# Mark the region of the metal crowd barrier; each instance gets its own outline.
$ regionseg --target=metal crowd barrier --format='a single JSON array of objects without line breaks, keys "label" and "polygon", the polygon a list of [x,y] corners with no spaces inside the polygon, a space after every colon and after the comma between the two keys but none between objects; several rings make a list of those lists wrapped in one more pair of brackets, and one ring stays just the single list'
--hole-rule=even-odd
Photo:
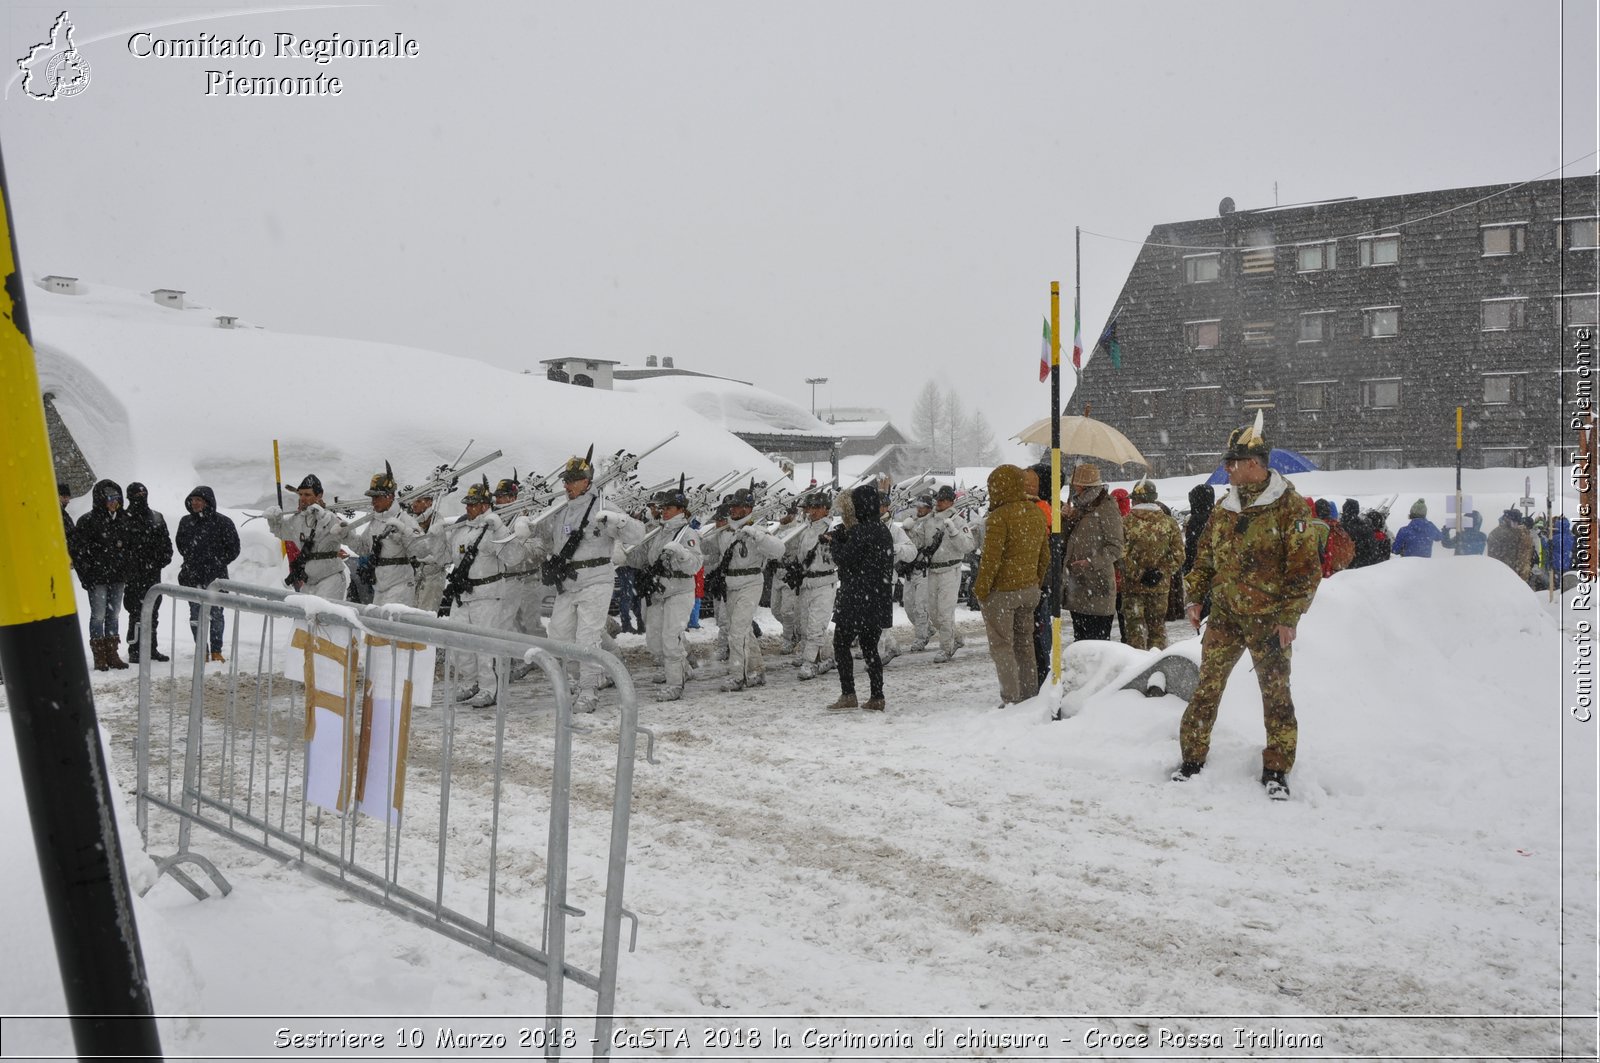
[{"label": "metal crowd barrier", "polygon": [[[225,894],[232,888],[212,863],[190,846],[196,824],[544,980],[547,1029],[563,1029],[563,988],[567,979],[597,993],[593,1055],[606,1057],[611,1041],[622,918],[628,918],[637,939],[637,918],[622,906],[637,725],[637,698],[630,675],[617,658],[597,649],[478,627],[413,611],[339,603],[231,581],[217,581],[207,589],[158,584],[144,598],[140,632],[136,818],[147,851],[151,848],[151,811],[172,814],[160,839],[177,847],[156,865],[200,899],[207,893],[184,868],[194,866]],[[480,772],[482,757],[455,745],[463,724],[488,720],[488,711],[457,706],[454,661],[433,686],[430,703],[387,714],[389,734],[366,736],[352,756],[362,757],[381,739],[393,757],[383,778],[383,815],[358,811],[342,782],[338,799],[352,804],[333,811],[307,799],[312,749],[307,723],[317,696],[283,676],[280,629],[306,620],[360,656],[340,694],[320,703],[353,730],[357,717],[370,723],[373,691],[355,681],[378,670],[399,688],[401,653],[421,647],[494,656],[502,690],[494,711],[487,812],[468,799],[484,791],[481,782],[452,807],[454,775]],[[568,920],[586,915],[567,896],[572,787],[572,699],[565,662],[597,662],[614,683],[620,704],[597,970],[581,968],[569,957]],[[549,755],[549,822],[545,852],[515,854],[532,867],[542,854],[546,882],[536,914],[500,872],[502,805],[508,783],[521,795],[532,788],[510,777],[543,753]],[[191,673],[185,682],[174,651],[159,705],[150,634],[158,597],[200,605]],[[550,684],[554,705],[549,733],[518,725],[507,738],[509,664],[514,660],[535,662]],[[206,682],[210,606],[225,608],[230,641],[225,671]],[[450,849],[481,836],[487,843],[487,866],[478,879]],[[406,696],[420,663],[431,670],[433,654],[407,653]],[[419,751],[412,738],[437,726],[437,750]],[[243,619],[259,617],[260,635],[250,646]],[[550,1037],[545,1057],[560,1058],[560,1038]],[[185,618],[176,614],[167,631],[173,641]],[[507,811],[523,822],[530,809],[514,806]]]}]

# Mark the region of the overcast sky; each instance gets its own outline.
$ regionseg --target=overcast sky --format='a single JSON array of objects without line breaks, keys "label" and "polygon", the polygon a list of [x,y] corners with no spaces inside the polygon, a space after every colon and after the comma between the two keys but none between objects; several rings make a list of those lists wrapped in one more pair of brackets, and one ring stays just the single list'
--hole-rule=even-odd
[{"label": "overcast sky", "polygon": [[[1247,207],[1478,185],[1595,172],[1596,4],[1585,2],[998,2],[472,2],[280,8],[226,4],[146,5],[119,1],[69,7],[92,81],[79,96],[47,102],[27,98],[13,77],[0,111],[0,128],[23,269],[136,289],[185,288],[193,300],[277,330],[409,343],[520,369],[561,354],[642,362],[647,354],[672,355],[679,366],[744,379],[809,405],[808,377],[826,377],[816,405],[881,405],[903,420],[926,379],[954,388],[1004,436],[1048,412],[1048,387],[1036,382],[1039,338],[1051,280],[1061,281],[1070,335],[1074,226],[1120,238],[1083,237],[1083,332],[1092,345],[1151,226],[1213,215],[1224,195]],[[311,60],[273,57],[276,35],[415,38],[417,58]],[[254,77],[339,77],[342,95],[288,99],[207,95],[207,69]],[[132,56],[128,38],[141,29],[162,40],[210,35],[261,39],[262,59]],[[60,6],[12,2],[1,17],[8,66],[47,35]],[[416,402],[474,408],[445,381],[419,381]],[[347,386],[329,381],[330,411],[360,415]]]}]

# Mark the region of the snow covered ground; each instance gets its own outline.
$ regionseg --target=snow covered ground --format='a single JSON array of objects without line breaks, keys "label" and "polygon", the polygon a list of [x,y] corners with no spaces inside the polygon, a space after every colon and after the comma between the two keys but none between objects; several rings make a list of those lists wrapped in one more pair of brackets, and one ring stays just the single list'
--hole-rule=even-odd
[{"label": "snow covered ground", "polygon": [[[640,720],[657,732],[656,764],[637,763],[626,901],[642,920],[637,951],[622,957],[615,1058],[1057,1058],[1078,1056],[1593,1057],[1596,1051],[1596,726],[1571,714],[1587,602],[1549,602],[1489,559],[1440,556],[1343,573],[1324,583],[1294,649],[1300,752],[1289,803],[1267,802],[1256,780],[1264,728],[1247,659],[1225,695],[1207,772],[1183,786],[1168,782],[1182,702],[1118,689],[1149,656],[1114,643],[1068,647],[1066,720],[1050,722],[1056,694],[1002,710],[977,614],[960,611],[968,646],[948,665],[918,653],[889,665],[886,714],[825,714],[835,677],[800,683],[784,657],[771,660],[769,687],[737,696],[697,682],[684,702],[643,705]],[[235,891],[200,903],[165,878],[135,908],[169,1057],[318,1056],[274,1047],[278,1029],[383,1032],[394,1058],[459,1057],[460,1051],[392,1049],[396,1029],[512,1030],[539,1021],[544,987],[532,978],[216,837],[195,846],[224,870]],[[116,394],[94,424],[66,400],[62,411],[102,475],[146,481],[171,522],[194,479],[217,482],[226,511],[266,501],[272,415],[295,407],[284,373],[211,358],[214,416],[187,424],[167,388],[117,364],[168,342],[126,327],[114,357],[85,320],[43,312],[33,298],[42,362],[73,395]],[[0,933],[10,960],[0,972],[0,1014],[51,1014],[63,1009],[25,817],[0,825]],[[503,429],[547,466],[593,433],[600,449],[654,440],[687,417],[628,397],[578,393],[594,410],[558,409],[546,425],[497,413],[467,427],[427,429],[441,447],[465,432],[504,450]],[[1303,493],[1407,506],[1421,496],[1438,517],[1454,479],[1447,469],[1296,476]],[[404,433],[342,410],[312,465],[356,487],[385,454],[399,461]],[[605,695],[594,731],[576,736],[575,837],[587,838],[609,813],[603,788],[616,695]],[[115,782],[128,794],[136,704],[134,672],[92,674]],[[527,680],[505,706],[508,740],[530,750],[552,711],[546,687]],[[5,1020],[6,1059],[71,1052],[63,1022]],[[1521,470],[1468,471],[1468,490],[1487,517],[1524,493]],[[239,578],[276,584],[271,544],[253,521]],[[598,901],[603,852],[573,852],[573,902]],[[512,800],[504,809],[507,846],[534,846],[544,820]],[[0,801],[21,808],[10,727],[0,728]],[[486,748],[495,723],[488,713],[458,720],[457,749]],[[136,886],[153,879],[125,804],[122,834]],[[702,426],[697,461],[753,464]],[[569,987],[568,1016],[587,1038],[594,996]],[[439,712],[418,712],[418,745],[440,738]],[[463,773],[458,797],[468,811],[491,800]],[[344,363],[352,346],[307,341],[319,358]],[[527,793],[547,783],[549,765],[528,757]],[[1192,478],[1161,482],[1164,500],[1182,503]],[[293,413],[308,449],[325,421]],[[424,374],[455,361],[411,351]],[[845,1030],[881,1039],[868,1048],[839,1037]],[[623,636],[629,663],[639,663],[640,638]],[[702,657],[715,631],[709,624],[693,642]],[[507,374],[460,362],[461,373]]]}]

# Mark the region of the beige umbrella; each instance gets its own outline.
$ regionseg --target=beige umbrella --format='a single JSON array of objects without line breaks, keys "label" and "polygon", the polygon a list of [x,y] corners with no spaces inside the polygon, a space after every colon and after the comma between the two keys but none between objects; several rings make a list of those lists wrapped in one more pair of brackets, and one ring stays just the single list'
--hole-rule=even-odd
[{"label": "beige umbrella", "polygon": [[[1060,421],[1060,446],[1063,452],[1097,458],[1114,463],[1133,463],[1148,467],[1149,463],[1133,444],[1120,431],[1098,420],[1082,416],[1061,416]],[[1052,419],[1046,418],[1034,423],[1012,437],[1020,442],[1049,446],[1051,442]]]}]

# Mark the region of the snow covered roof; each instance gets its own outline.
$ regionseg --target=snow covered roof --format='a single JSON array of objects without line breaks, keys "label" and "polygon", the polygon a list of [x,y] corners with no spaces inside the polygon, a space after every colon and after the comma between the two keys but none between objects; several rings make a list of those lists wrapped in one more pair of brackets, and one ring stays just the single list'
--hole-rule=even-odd
[{"label": "snow covered roof", "polygon": [[781,435],[830,441],[841,437],[836,427],[825,423],[797,404],[760,388],[721,378],[700,376],[658,376],[616,381],[615,390],[622,393],[633,392],[659,402],[665,401],[687,407],[711,422],[730,432],[757,435]]}]

